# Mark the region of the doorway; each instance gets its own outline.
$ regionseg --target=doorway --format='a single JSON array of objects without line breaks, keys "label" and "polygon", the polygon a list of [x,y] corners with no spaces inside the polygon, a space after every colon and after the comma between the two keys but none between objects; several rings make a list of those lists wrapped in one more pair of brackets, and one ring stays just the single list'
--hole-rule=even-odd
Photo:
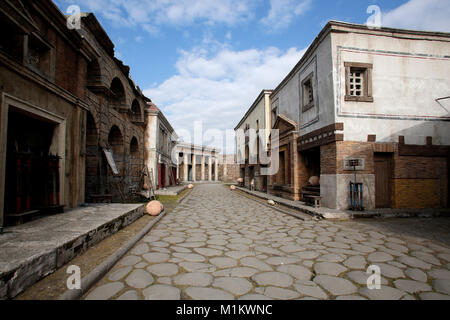
[{"label": "doorway", "polygon": [[5,199],[4,213],[8,214],[21,214],[32,211],[45,209],[52,206],[59,205],[60,197],[60,179],[59,174],[60,160],[54,149],[54,137],[57,124],[30,116],[24,113],[11,109],[8,113],[7,147],[6,162]]},{"label": "doorway", "polygon": [[391,206],[392,175],[392,155],[384,153],[375,153],[374,157],[375,175],[375,196],[376,208],[390,208]]}]

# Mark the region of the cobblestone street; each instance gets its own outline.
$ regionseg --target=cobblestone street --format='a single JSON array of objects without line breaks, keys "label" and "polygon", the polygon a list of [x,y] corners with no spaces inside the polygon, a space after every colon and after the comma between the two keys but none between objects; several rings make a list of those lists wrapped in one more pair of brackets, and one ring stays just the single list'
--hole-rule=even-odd
[{"label": "cobblestone street", "polygon": [[[435,241],[417,237],[405,237],[387,229],[376,228],[369,223],[349,222],[317,221],[307,217],[303,221],[285,214],[233,192],[218,184],[197,185],[189,196],[173,211],[169,214],[118,263],[84,298],[89,299],[193,299],[197,300],[216,299],[283,299],[450,299],[450,249]],[[381,290],[369,290],[366,285],[369,275],[365,272],[370,264],[381,267],[382,285]]]}]

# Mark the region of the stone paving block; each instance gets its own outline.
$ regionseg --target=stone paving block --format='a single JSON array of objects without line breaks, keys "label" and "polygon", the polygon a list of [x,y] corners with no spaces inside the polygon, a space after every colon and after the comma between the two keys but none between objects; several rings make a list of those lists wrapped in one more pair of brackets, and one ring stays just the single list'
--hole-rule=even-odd
[{"label": "stone paving block", "polygon": [[209,257],[220,256],[221,256],[223,252],[221,250],[206,248],[196,248],[193,250],[201,255]]},{"label": "stone paving block", "polygon": [[214,287],[222,289],[233,294],[234,295],[238,296],[243,295],[251,291],[253,287],[253,285],[247,280],[242,278],[224,277],[220,277],[215,279],[212,285]]},{"label": "stone paving block", "polygon": [[256,255],[255,252],[249,251],[227,251],[229,252],[225,252],[225,255],[232,258],[237,259],[239,259],[250,256],[254,256]]},{"label": "stone paving block", "polygon": [[158,284],[157,285],[153,285],[149,287],[142,292],[145,298],[145,300],[180,300],[181,298],[181,290],[178,288],[166,285],[162,285]]},{"label": "stone paving block", "polygon": [[313,297],[319,299],[327,299],[328,297],[326,293],[319,287],[315,284],[312,286],[299,284],[295,283],[294,286],[297,292],[298,291],[301,295],[306,296]]},{"label": "stone paving block", "polygon": [[135,265],[134,264],[134,268],[138,269],[142,269],[146,267],[148,264],[147,262],[141,262],[139,263]]},{"label": "stone paving block", "polygon": [[385,277],[396,279],[397,278],[403,278],[406,276],[405,275],[402,269],[399,268],[389,264],[383,263],[377,263],[376,265],[380,267],[381,273],[382,276]]},{"label": "stone paving block", "polygon": [[426,273],[419,269],[416,269],[408,268],[405,272],[407,276],[414,280],[422,282],[427,282],[427,280],[428,278]]},{"label": "stone paving block", "polygon": [[394,280],[394,285],[399,289],[406,292],[411,293],[417,293],[427,291],[431,291],[432,287],[427,284],[422,282],[411,280]]},{"label": "stone paving block", "polygon": [[349,249],[351,248],[350,245],[342,242],[332,241],[334,242],[325,242],[324,245],[328,247],[335,248],[345,249]]},{"label": "stone paving block", "polygon": [[[367,286],[367,281],[369,278],[370,274],[366,273],[368,272],[358,271],[352,271],[348,273],[347,272],[346,276],[355,283],[360,285],[363,286]],[[381,284],[383,285],[387,285],[388,283],[387,279],[383,277],[381,277]]]},{"label": "stone paving block", "polygon": [[371,262],[373,263],[382,262],[392,261],[394,259],[393,256],[387,253],[378,251],[370,254],[369,255],[367,259]]},{"label": "stone paving block", "polygon": [[433,287],[437,292],[445,294],[450,295],[450,280],[438,279],[437,280],[433,280]]},{"label": "stone paving block", "polygon": [[220,268],[229,268],[237,266],[238,262],[237,260],[232,258],[226,257],[217,257],[209,260],[210,263]]},{"label": "stone paving block", "polygon": [[291,264],[296,263],[300,261],[300,259],[295,257],[290,257],[283,256],[279,257],[271,257],[265,260],[265,262],[271,265],[280,265]]},{"label": "stone paving block", "polygon": [[443,260],[447,261],[445,262],[450,262],[450,254],[448,253],[444,253],[442,254],[438,254],[438,257]]},{"label": "stone paving block", "polygon": [[207,259],[205,257],[199,254],[191,253],[174,253],[173,256],[174,256],[189,262],[203,262]]},{"label": "stone paving block", "polygon": [[119,265],[124,266],[132,266],[138,263],[142,260],[142,258],[137,256],[128,255],[119,262]]},{"label": "stone paving block", "polygon": [[337,276],[341,274],[346,271],[348,269],[340,264],[339,264],[331,262],[319,262],[314,265],[314,270],[316,274],[329,275],[333,276]]},{"label": "stone paving block", "polygon": [[312,276],[312,274],[311,270],[302,266],[292,264],[294,265],[282,265],[277,267],[277,271],[279,272],[288,274],[296,279],[301,280],[311,280]]},{"label": "stone paving block", "polygon": [[352,244],[351,247],[355,250],[362,253],[371,253],[376,251],[376,249],[372,247],[364,245],[358,244]]},{"label": "stone paving block", "polygon": [[218,289],[208,288],[194,287],[190,287],[185,290],[187,296],[194,300],[234,300],[234,296],[231,294],[222,290]]},{"label": "stone paving block", "polygon": [[186,238],[173,236],[171,237],[164,238],[165,241],[171,244],[175,244],[182,243],[186,240],[184,239]]},{"label": "stone paving block", "polygon": [[416,251],[412,251],[414,252],[411,252],[411,256],[413,256],[418,258],[421,260],[426,262],[437,266],[441,266],[441,264],[439,260],[432,255],[428,253]]},{"label": "stone paving block", "polygon": [[430,271],[428,271],[428,275],[432,278],[435,279],[439,279],[450,280],[450,270],[442,269],[434,269]]},{"label": "stone paving block", "polygon": [[109,283],[96,288],[90,293],[87,295],[86,300],[108,300],[119,292],[124,288],[124,284],[120,282],[115,282],[113,283]]},{"label": "stone paving block", "polygon": [[141,300],[140,296],[139,295],[136,291],[132,290],[126,292],[116,299],[119,300],[130,300],[134,301],[137,300]]},{"label": "stone paving block", "polygon": [[253,268],[247,267],[239,267],[231,269],[230,268],[230,273],[229,275],[233,277],[239,277],[248,278],[254,275],[260,271],[258,270]]},{"label": "stone paving block", "polygon": [[148,253],[143,255],[143,258],[147,261],[151,263],[160,263],[168,261],[170,257],[170,255],[166,253],[152,252],[153,253]]},{"label": "stone paving block", "polygon": [[398,300],[402,298],[405,294],[404,292],[394,288],[387,286],[381,286],[380,290],[375,289],[371,290],[366,287],[361,288],[359,291],[360,294],[370,299],[371,300]]},{"label": "stone paving block", "polygon": [[418,268],[422,269],[427,270],[431,269],[431,264],[430,264],[419,259],[414,257],[406,256],[402,256],[398,258],[398,261],[404,264],[414,268]]},{"label": "stone paving block", "polygon": [[146,271],[141,269],[137,269],[130,273],[126,279],[125,280],[126,283],[131,287],[140,289],[144,288],[148,286],[154,282],[154,278]]},{"label": "stone paving block", "polygon": [[176,264],[168,263],[164,263],[162,264],[155,264],[148,267],[147,270],[151,273],[159,277],[166,276],[172,276],[177,274],[179,269],[177,265]]},{"label": "stone paving block", "polygon": [[450,300],[450,296],[433,292],[425,292],[419,294],[420,299],[425,300]]},{"label": "stone paving block", "polygon": [[142,243],[138,245],[130,252],[133,254],[138,256],[143,254],[149,252],[150,248],[149,247],[146,243]]},{"label": "stone paving block", "polygon": [[365,269],[367,265],[366,259],[362,256],[353,256],[349,258],[342,264],[351,269]]},{"label": "stone paving block", "polygon": [[346,256],[342,254],[330,253],[326,254],[325,254],[317,258],[317,261],[322,262],[341,262],[345,260],[346,258]]},{"label": "stone paving block", "polygon": [[198,272],[194,272],[190,273],[185,273],[177,276],[173,278],[174,283],[177,285],[184,285],[204,287],[208,286],[212,283],[213,279],[213,278],[210,274]]},{"label": "stone paving block", "polygon": [[251,267],[257,269],[261,271],[273,271],[273,269],[271,266],[264,262],[256,258],[252,257],[246,257],[248,258],[243,258],[240,260],[240,264],[243,266]]},{"label": "stone paving block", "polygon": [[312,280],[318,284],[326,290],[333,296],[345,295],[349,295],[357,292],[357,287],[348,280],[332,276],[326,275],[318,275]]},{"label": "stone paving block", "polygon": [[131,272],[132,268],[130,265],[129,267],[125,267],[121,268],[114,272],[109,275],[109,280],[114,281],[118,281],[122,279],[128,274]]},{"label": "stone paving block", "polygon": [[256,275],[252,277],[252,280],[256,282],[258,285],[265,286],[290,287],[293,283],[293,278],[289,275],[285,273],[277,272],[264,272]]},{"label": "stone paving block", "polygon": [[285,300],[289,300],[298,298],[300,295],[299,293],[292,290],[276,287],[267,287],[265,290],[265,295],[274,299]]}]

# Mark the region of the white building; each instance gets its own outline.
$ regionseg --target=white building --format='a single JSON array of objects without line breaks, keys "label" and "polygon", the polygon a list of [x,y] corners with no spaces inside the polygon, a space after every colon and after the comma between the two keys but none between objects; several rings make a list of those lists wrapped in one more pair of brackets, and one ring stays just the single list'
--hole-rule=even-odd
[{"label": "white building", "polygon": [[409,207],[448,207],[450,124],[450,34],[385,28],[373,29],[360,25],[331,21],[325,26],[299,62],[274,91],[271,96],[272,124],[281,130],[279,156],[281,167],[278,175],[270,177],[269,192],[297,200],[302,199],[302,188],[307,187],[310,176],[320,176],[320,194],[325,207],[345,209],[349,207],[349,183],[354,180],[353,167],[349,167],[349,159],[359,160],[359,165],[356,169],[358,182],[363,182],[365,208],[386,207],[402,208]]},{"label": "white building", "polygon": [[273,90],[263,90],[238,124],[235,129],[236,135],[237,161],[241,169],[240,177],[244,179],[245,187],[250,188],[253,180],[255,190],[260,191],[267,191],[267,176],[261,175],[261,170],[260,153],[267,152],[267,148],[269,140],[271,125],[271,112],[270,95]]}]

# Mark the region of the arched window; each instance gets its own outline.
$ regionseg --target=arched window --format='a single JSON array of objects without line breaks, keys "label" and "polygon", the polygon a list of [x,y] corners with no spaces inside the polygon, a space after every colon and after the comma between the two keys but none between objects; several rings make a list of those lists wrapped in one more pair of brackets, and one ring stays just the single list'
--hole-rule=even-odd
[{"label": "arched window", "polygon": [[137,99],[135,99],[132,104],[131,111],[131,121],[134,122],[142,122],[143,119],[142,118],[141,107]]},{"label": "arched window", "polygon": [[125,90],[123,85],[119,78],[115,77],[112,82],[110,89],[111,93],[110,100],[110,104],[113,108],[117,110],[117,111],[124,112],[127,110],[126,103],[126,99]]}]

